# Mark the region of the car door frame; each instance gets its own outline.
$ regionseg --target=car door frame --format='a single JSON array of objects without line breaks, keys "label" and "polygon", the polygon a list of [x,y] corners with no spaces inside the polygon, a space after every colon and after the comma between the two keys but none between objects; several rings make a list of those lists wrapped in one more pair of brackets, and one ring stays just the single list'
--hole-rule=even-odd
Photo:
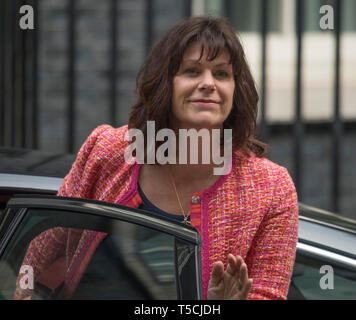
[{"label": "car door frame", "polygon": [[[101,201],[66,197],[60,197],[49,195],[16,195],[8,201],[0,226],[0,260],[3,255],[5,249],[16,229],[26,214],[29,209],[44,209],[63,210],[77,212],[124,221],[159,231],[173,236],[175,241],[174,247],[177,251],[177,239],[184,242],[194,245],[194,260],[195,272],[188,275],[192,278],[183,280],[192,283],[194,280],[196,291],[196,296],[198,300],[203,299],[202,287],[201,264],[201,252],[202,242],[198,231],[194,228],[144,210],[124,206]],[[179,276],[178,271],[177,260],[175,266],[175,274],[177,285],[177,298],[180,299],[183,294],[181,292],[183,279]]]},{"label": "car door frame", "polygon": [[[296,263],[297,261],[298,255],[304,256],[315,260],[323,262],[323,265],[329,265],[342,268],[351,272],[356,272],[356,256],[350,253],[340,250],[340,243],[337,248],[329,245],[325,245],[324,240],[316,235],[312,240],[307,238],[309,237],[304,234],[298,234],[298,241],[296,251]],[[304,226],[303,230],[307,228],[304,227],[308,224],[314,228],[325,229],[324,233],[332,238],[336,236],[329,232],[338,233],[342,233],[350,237],[355,237],[356,233],[354,230],[328,223],[324,223],[314,219],[306,217],[300,217],[300,223]],[[296,288],[293,282],[293,279],[296,274],[294,269],[291,281],[290,290],[288,296],[293,299],[306,299],[300,290]]]}]

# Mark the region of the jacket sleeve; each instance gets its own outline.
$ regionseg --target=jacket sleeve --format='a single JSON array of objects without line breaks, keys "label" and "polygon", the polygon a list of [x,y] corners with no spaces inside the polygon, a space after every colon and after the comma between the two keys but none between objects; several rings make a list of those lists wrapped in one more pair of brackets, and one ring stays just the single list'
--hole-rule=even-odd
[{"label": "jacket sleeve", "polygon": [[298,237],[298,202],[295,187],[291,178],[286,169],[279,167],[281,171],[277,176],[278,178],[273,182],[274,190],[271,207],[265,216],[256,234],[249,252],[246,258],[246,263],[248,268],[249,278],[253,278],[253,284],[248,299],[262,300],[277,299],[286,300],[295,260],[296,248]]},{"label": "jacket sleeve", "polygon": [[70,171],[66,176],[56,196],[83,198],[90,198],[91,189],[96,180],[98,174],[98,170],[96,170],[97,161],[100,156],[100,152],[96,152],[96,145],[102,133],[112,127],[108,125],[101,125],[92,132],[80,149]]},{"label": "jacket sleeve", "polygon": [[[69,228],[56,227],[48,230],[40,234],[32,240],[27,251],[23,261],[22,266],[30,266],[33,268],[34,282],[35,284],[40,277],[45,278],[50,276],[45,272],[60,258],[65,257],[68,252],[67,243],[71,232]],[[65,178],[56,196],[75,197],[80,198],[89,196],[91,186],[87,182],[94,179],[96,173],[92,171],[95,166],[95,159],[98,155],[94,151],[98,139],[102,132],[111,127],[107,125],[103,125],[96,128],[88,137],[80,149],[70,171]],[[19,274],[16,285],[16,290],[14,294],[14,299],[23,299],[34,296],[34,290],[21,289],[21,276]]]}]

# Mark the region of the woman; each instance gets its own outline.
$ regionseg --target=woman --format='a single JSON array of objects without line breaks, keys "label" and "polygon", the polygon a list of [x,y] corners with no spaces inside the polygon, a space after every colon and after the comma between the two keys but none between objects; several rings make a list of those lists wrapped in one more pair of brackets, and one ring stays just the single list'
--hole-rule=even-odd
[{"label": "woman", "polygon": [[[132,108],[128,125],[117,129],[104,125],[94,130],[80,150],[77,158],[59,191],[58,196],[78,197],[101,200],[151,210],[192,225],[199,230],[203,242],[202,253],[203,285],[204,299],[286,299],[294,263],[297,238],[298,212],[296,191],[287,170],[265,159],[266,145],[254,139],[256,124],[258,95],[240,42],[231,26],[224,19],[201,17],[194,17],[175,25],[153,49],[138,75],[137,86],[138,99]],[[161,129],[172,129],[178,139],[183,129],[207,130],[211,146],[214,132],[221,132],[220,148],[229,128],[232,133],[230,167],[221,175],[213,175],[216,164],[212,160],[216,151],[228,157],[228,149],[207,149],[201,140],[193,150],[177,147],[172,159],[195,152],[199,163],[151,164],[126,161],[125,152],[129,146],[129,129],[140,129],[145,138],[144,159],[148,159],[149,151],[157,152],[164,143],[148,148],[148,121],[154,121],[156,134]],[[89,248],[67,285],[69,296],[73,293],[88,263],[105,234],[98,233],[91,237],[83,233],[74,237],[66,231],[58,230],[46,235],[47,242],[55,238],[67,243],[67,269],[71,271],[79,247]],[[39,278],[44,265],[50,265],[56,258],[41,256],[35,240],[23,262],[29,264],[36,251],[41,257],[41,266],[35,265],[35,273]],[[210,161],[201,161],[208,153]],[[72,238],[76,238],[73,247],[69,244]]]}]

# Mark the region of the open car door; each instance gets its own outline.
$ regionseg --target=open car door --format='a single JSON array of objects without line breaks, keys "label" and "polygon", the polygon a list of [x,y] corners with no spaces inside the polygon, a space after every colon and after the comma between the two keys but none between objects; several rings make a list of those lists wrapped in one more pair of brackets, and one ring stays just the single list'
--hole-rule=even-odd
[{"label": "open car door", "polygon": [[202,299],[201,260],[200,254],[201,246],[201,239],[196,229],[142,210],[92,200],[34,195],[17,195],[9,201],[0,221],[0,299],[156,299]]}]

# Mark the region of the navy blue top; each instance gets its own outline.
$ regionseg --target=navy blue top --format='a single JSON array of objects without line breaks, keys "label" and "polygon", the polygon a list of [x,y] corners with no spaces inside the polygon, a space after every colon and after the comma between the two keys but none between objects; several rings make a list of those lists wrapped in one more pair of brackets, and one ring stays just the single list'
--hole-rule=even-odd
[{"label": "navy blue top", "polygon": [[[150,202],[145,195],[142,190],[138,182],[138,191],[141,198],[143,202],[142,202],[138,208],[141,209],[156,213],[169,218],[181,222],[185,221],[184,220],[184,216],[182,215],[176,215],[168,213],[160,209]],[[188,218],[188,221],[190,221],[190,215]]]}]

